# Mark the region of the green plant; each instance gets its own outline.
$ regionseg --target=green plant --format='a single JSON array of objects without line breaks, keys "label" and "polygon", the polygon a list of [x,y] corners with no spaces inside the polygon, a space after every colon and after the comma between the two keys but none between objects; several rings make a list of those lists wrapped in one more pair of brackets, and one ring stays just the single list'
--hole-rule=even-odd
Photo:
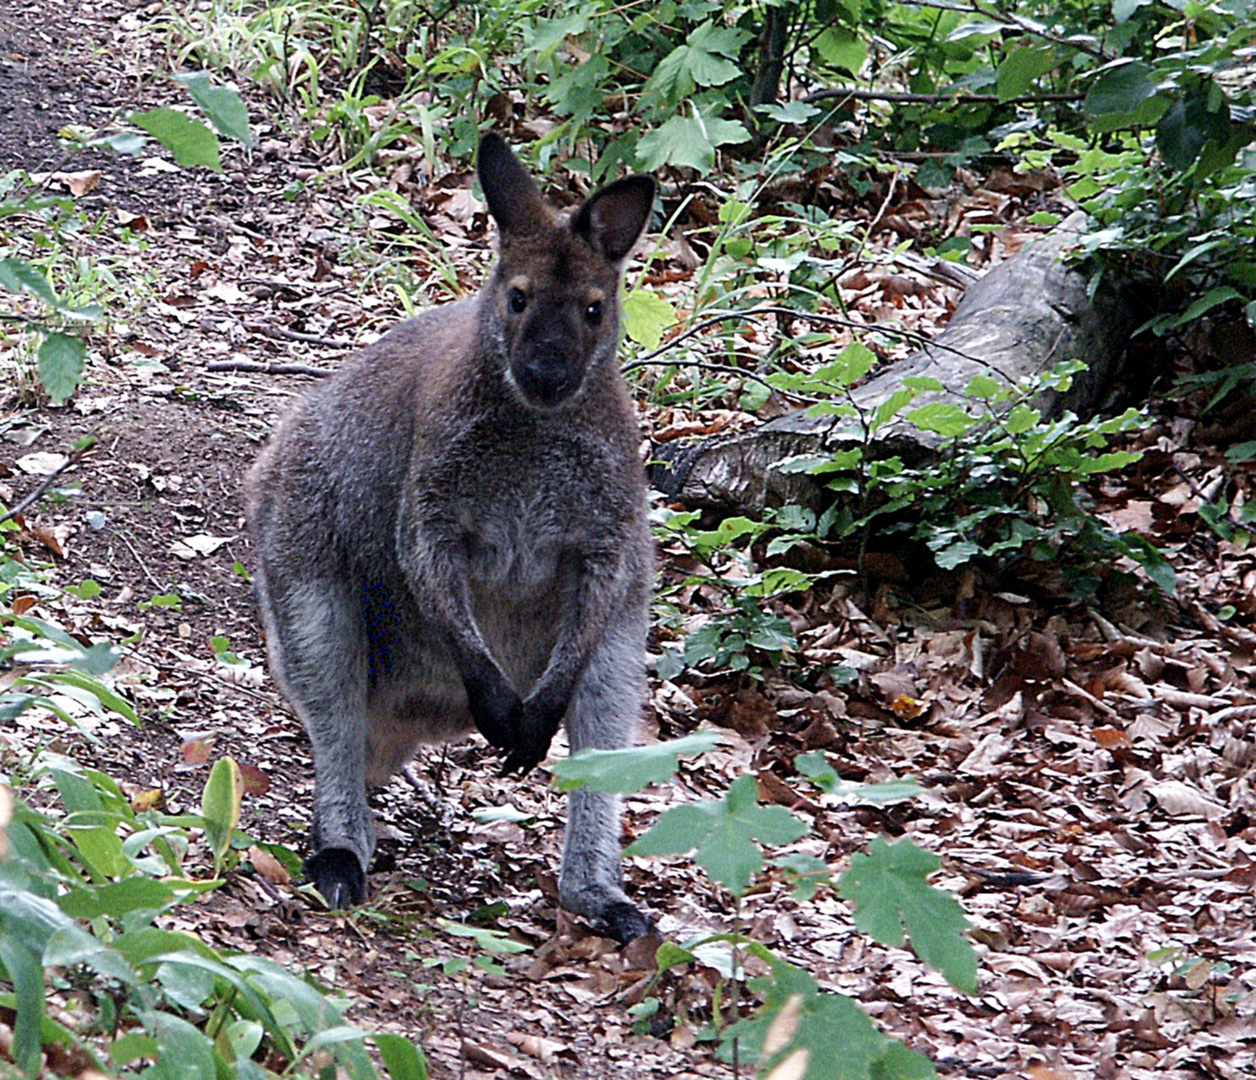
[{"label": "green plant", "polygon": [[[732,782],[724,797],[671,807],[627,851],[640,857],[694,853],[695,862],[733,897],[734,913],[730,931],[699,936],[681,943],[664,942],[655,954],[659,975],[689,963],[713,967],[723,975],[712,998],[709,1038],[716,1039],[726,1060],[753,1062],[763,1075],[789,1075],[804,1080],[842,1077],[911,1080],[935,1075],[928,1059],[882,1034],[852,999],[823,990],[805,970],[784,960],[746,933],[741,904],[750,889],[762,885],[765,869],[793,883],[796,898],[809,899],[821,885],[829,885],[855,906],[855,926],[885,946],[900,947],[906,935],[916,953],[960,990],[976,991],[976,954],[963,936],[966,924],[956,899],[926,883],[940,861],[905,838],[891,844],[879,838],[836,879],[825,860],[791,851],[766,862],[763,849],[791,845],[811,831],[805,820],[780,806],[760,806],[756,777],[745,774]],[[556,786],[566,791],[586,783],[593,789],[629,793],[670,776],[680,756],[709,750],[715,740],[705,733],[657,746],[619,751],[582,752],[555,765]],[[820,753],[799,757],[797,768],[823,790],[867,801],[895,801],[917,793],[915,785],[844,785]],[[661,1009],[659,997],[647,996],[632,1013],[641,1031],[648,1031]],[[768,975],[746,979],[745,960],[750,955],[767,967]],[[757,1005],[742,1000],[742,984],[759,1000]]]},{"label": "green plant", "polygon": [[[12,310],[0,311],[0,323],[16,324],[40,385],[54,403],[61,404],[75,392],[84,376],[87,356],[84,330],[103,318],[107,304],[123,293],[116,273],[125,272],[121,261],[92,259],[68,251],[69,239],[82,230],[83,218],[74,211],[73,200],[45,195],[24,172],[12,172],[0,179],[0,289],[10,294]],[[180,166],[202,165],[221,172],[219,135],[248,145],[251,140],[246,106],[233,89],[213,85],[204,71],[175,76],[210,121],[212,128],[180,111],[168,107],[129,113],[127,119],[172,152]],[[131,154],[139,152],[148,140],[135,134],[69,130],[77,148],[96,146]],[[23,369],[18,374],[19,385],[29,373]]]}]

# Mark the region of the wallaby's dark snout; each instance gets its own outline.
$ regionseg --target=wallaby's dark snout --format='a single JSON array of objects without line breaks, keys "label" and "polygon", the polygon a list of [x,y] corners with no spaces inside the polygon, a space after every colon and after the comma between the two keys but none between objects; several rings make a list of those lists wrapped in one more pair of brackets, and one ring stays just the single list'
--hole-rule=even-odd
[{"label": "wallaby's dark snout", "polygon": [[[249,520],[257,555],[256,587],[274,674],[310,733],[315,769],[313,848],[306,871],[333,905],[362,901],[375,837],[367,791],[401,769],[421,743],[447,741],[477,729],[505,755],[505,770],[527,772],[545,757],[557,728],[566,725],[571,748],[617,748],[631,743],[643,697],[647,616],[653,566],[635,414],[618,370],[620,268],[650,218],[655,183],[640,175],[613,182],[566,216],[549,206],[505,141],[489,133],[481,142],[477,173],[499,234],[498,261],[478,297],[428,311],[392,330],[311,392],[285,417],[248,477]],[[571,796],[559,890],[561,904],[625,942],[648,932],[651,923],[624,894],[620,877],[619,812],[615,796],[582,788]]]}]

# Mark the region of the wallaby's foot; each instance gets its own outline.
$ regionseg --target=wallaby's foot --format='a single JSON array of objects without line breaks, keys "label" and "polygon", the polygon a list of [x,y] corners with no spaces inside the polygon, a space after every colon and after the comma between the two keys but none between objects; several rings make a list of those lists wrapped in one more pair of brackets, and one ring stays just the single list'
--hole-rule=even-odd
[{"label": "wallaby's foot", "polygon": [[655,929],[653,922],[633,904],[628,901],[620,901],[612,904],[594,920],[594,928],[624,945],[652,933]]},{"label": "wallaby's foot", "polygon": [[348,849],[331,847],[322,849],[306,859],[303,865],[304,872],[333,910],[343,910],[364,903],[369,896],[366,875],[356,855]]}]

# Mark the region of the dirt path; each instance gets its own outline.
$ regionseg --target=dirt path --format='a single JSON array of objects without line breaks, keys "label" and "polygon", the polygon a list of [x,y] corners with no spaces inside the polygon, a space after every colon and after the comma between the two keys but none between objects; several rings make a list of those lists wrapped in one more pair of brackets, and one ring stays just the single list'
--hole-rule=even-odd
[{"label": "dirt path", "polygon": [[[910,592],[884,583],[869,620],[848,593],[836,592],[793,614],[815,654],[867,665],[857,685],[841,695],[771,679],[767,685],[656,686],[647,731],[672,735],[715,720],[728,732],[729,746],[682,773],[674,790],[629,799],[628,829],[640,833],[672,798],[710,797],[751,767],[769,798],[801,808],[816,828],[807,850],[839,862],[879,832],[904,833],[948,858],[943,884],[962,893],[982,952],[981,993],[965,999],[903,951],[877,948],[853,930],[849,908],[830,893],[800,904],[776,881],[747,904],[751,933],[863,1004],[885,1029],[933,1056],[943,1077],[1241,1078],[1256,1070],[1256,949],[1251,945],[1256,861],[1251,742],[1253,650],[1249,639],[1207,628],[1183,609],[1138,592],[1104,611],[1020,596],[1006,584],[944,580]],[[207,771],[185,748],[211,746],[264,773],[270,789],[247,799],[245,828],[256,838],[302,848],[311,788],[308,752],[298,727],[265,678],[245,568],[239,481],[276,414],[308,379],[207,370],[210,362],[237,359],[333,364],[344,350],[317,341],[363,340],[398,317],[393,293],[354,252],[355,232],[329,211],[353,199],[348,187],[284,197],[315,166],[302,139],[262,125],[255,151],[229,155],[224,176],[93,156],[73,163],[103,174],[79,206],[108,224],[75,237],[74,252],[112,268],[118,283],[103,290],[116,320],[94,339],[89,381],[63,409],[8,399],[0,454],[7,502],[35,485],[15,462],[33,452],[66,453],[85,434],[99,441],[69,473],[65,494],[26,516],[57,539],[56,582],[99,581],[101,596],[65,608],[83,632],[119,638],[143,631],[130,653],[131,690],[148,722],[141,731],[104,728],[97,746],[65,736],[65,750],[140,789],[162,788],[171,807],[195,805]],[[541,782],[503,783],[477,742],[425,754],[419,769],[437,780],[452,823],[397,780],[379,800],[386,855],[370,910],[334,920],[292,888],[243,871],[180,918],[213,945],[262,953],[345,989],[361,1021],[417,1036],[439,1076],[459,1075],[459,1041],[470,1046],[465,1076],[625,1077],[731,1076],[697,1039],[710,1010],[711,970],[681,971],[654,988],[678,1023],[659,1037],[635,1034],[625,1007],[646,992],[648,956],[622,953],[559,914],[554,901],[563,802]],[[140,84],[142,97],[174,99],[171,86],[138,78],[143,59],[132,51],[150,9],[54,3],[55,41],[45,6],[6,4],[0,15],[0,167],[37,168],[55,154],[54,135],[66,122],[99,123]],[[727,899],[683,860],[633,864],[629,883],[673,937],[730,926]],[[437,916],[463,921],[498,903],[494,924],[534,947],[504,979],[482,973],[447,979],[430,966],[461,947],[432,928]],[[819,802],[788,764],[796,752],[823,748],[846,778],[922,777],[928,797],[886,810]],[[1186,552],[1183,578],[1215,607],[1241,595],[1252,557],[1207,541]],[[460,264],[472,278],[488,253],[482,240],[462,241]],[[479,823],[472,815],[508,800],[522,820]],[[244,663],[228,667],[215,658],[212,639],[224,636]],[[905,698],[926,703],[918,714],[895,706]],[[19,724],[18,742],[39,736]]]}]

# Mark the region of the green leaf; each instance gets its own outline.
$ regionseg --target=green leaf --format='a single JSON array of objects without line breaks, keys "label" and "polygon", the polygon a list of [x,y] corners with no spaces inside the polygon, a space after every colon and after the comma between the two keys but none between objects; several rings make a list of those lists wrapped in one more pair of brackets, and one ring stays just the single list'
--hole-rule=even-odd
[{"label": "green leaf", "polygon": [[1083,104],[1083,110],[1088,116],[1097,117],[1101,116],[1131,114],[1145,101],[1157,93],[1156,70],[1150,65],[1141,61],[1124,59],[1115,62],[1101,72],[1088,92]]},{"label": "green leaf", "polygon": [[855,926],[889,948],[902,945],[905,929],[918,956],[945,977],[956,988],[972,994],[976,989],[976,954],[963,934],[967,924],[956,898],[927,884],[927,878],[939,868],[940,859],[904,838],[891,845],[879,837],[872,842],[869,854],[856,854],[838,882],[838,893],[855,904]]},{"label": "green leaf", "polygon": [[735,895],[744,895],[754,875],[762,868],[763,858],[757,843],[776,845],[792,843],[807,832],[807,824],[781,806],[762,807],[758,803],[758,783],[754,775],[744,775],[733,783],[724,799],[694,803],[672,808],[663,814],[656,825],[627,849],[633,855],[679,854],[696,848],[695,860],[716,881],[724,885]]},{"label": "green leaf", "polygon": [[214,86],[207,72],[201,71],[174,75],[176,80],[184,85],[194,100],[206,114],[219,134],[248,146],[253,144],[249,123],[247,107],[236,91],[228,87]]},{"label": "green leaf", "polygon": [[1228,106],[1223,99],[1219,108],[1209,109],[1209,96],[1206,90],[1190,94],[1184,99],[1173,104],[1160,120],[1156,128],[1156,147],[1167,164],[1178,172],[1184,172],[1192,166],[1208,142],[1223,143],[1230,137],[1231,121]]},{"label": "green leaf", "polygon": [[205,1034],[188,1022],[168,1013],[159,1012],[152,1014],[151,1027],[160,1047],[155,1066],[145,1072],[144,1076],[168,1080],[218,1080],[213,1044]]},{"label": "green leaf", "polygon": [[827,64],[844,70],[854,77],[858,77],[867,57],[867,46],[863,38],[851,29],[841,26],[832,26],[825,30],[814,40],[812,47]]},{"label": "green leaf", "polygon": [[665,783],[676,772],[679,757],[700,754],[712,749],[722,741],[717,733],[707,731],[647,746],[616,750],[582,750],[566,759],[555,762],[553,769],[555,790],[570,791],[586,786],[593,790],[627,794],[639,791],[652,783]]},{"label": "green leaf", "polygon": [[19,934],[4,915],[0,915],[0,962],[15,993],[17,1006],[10,1052],[13,1061],[28,1077],[37,1077],[40,1072],[41,1050],[41,1032],[44,1015],[44,969],[39,957],[32,948],[32,943]]},{"label": "green leaf", "polygon": [[40,346],[38,370],[41,383],[55,404],[61,404],[72,395],[79,385],[85,366],[86,348],[82,340],[75,336],[57,332],[47,332]]},{"label": "green leaf", "polygon": [[485,927],[475,927],[441,918],[436,921],[447,932],[454,936],[474,940],[479,947],[487,952],[495,954],[516,954],[530,951],[531,946],[510,939],[504,932]]},{"label": "green leaf", "polygon": [[160,911],[178,900],[178,893],[170,881],[138,876],[89,887],[74,889],[60,899],[59,905],[66,914],[74,918],[93,919],[103,915],[118,917],[136,910]]},{"label": "green leaf", "polygon": [[950,438],[965,434],[975,426],[976,420],[972,417],[960,406],[948,403],[939,402],[918,407],[904,414],[904,418],[919,430],[928,431]]},{"label": "green leaf", "polygon": [[372,1038],[388,1073],[392,1080],[427,1080],[428,1072],[425,1056],[409,1039],[393,1034],[375,1034]]},{"label": "green leaf", "polygon": [[202,165],[218,172],[222,172],[218,138],[210,128],[178,111],[166,107],[130,115],[130,120],[154,138],[173,153],[176,162],[183,167]]},{"label": "green leaf", "polygon": [[627,294],[622,301],[622,319],[625,331],[629,338],[648,349],[656,349],[661,342],[663,333],[667,328],[676,324],[677,320],[673,305],[648,288],[638,288]]},{"label": "green leaf", "polygon": [[1175,326],[1187,324],[1194,321],[1215,307],[1232,299],[1244,299],[1244,295],[1231,286],[1226,285],[1213,288],[1196,300],[1182,313],[1174,318],[1171,325]]},{"label": "green leaf", "polygon": [[60,303],[55,293],[43,273],[22,260],[13,258],[0,259],[0,286],[12,293],[28,292],[51,306],[58,307]]},{"label": "green leaf", "polygon": [[1035,45],[1015,48],[1008,52],[997,70],[996,91],[1001,103],[1024,95],[1032,83],[1055,66],[1054,45]]},{"label": "green leaf", "polygon": [[638,166],[645,171],[655,171],[664,165],[692,168],[701,173],[709,173],[715,166],[715,148],[726,144],[743,142],[749,139],[749,133],[742,123],[699,116],[673,116],[661,126],[642,137],[637,145]]},{"label": "green leaf", "polygon": [[243,791],[243,780],[239,767],[231,757],[224,757],[216,761],[204,788],[202,800],[202,815],[215,859],[215,868],[220,868],[229,849],[233,832],[238,825]]},{"label": "green leaf", "polygon": [[845,996],[821,991],[807,971],[771,957],[771,975],[751,980],[751,989],[763,998],[763,1004],[752,1017],[727,1028],[720,1037],[725,1048],[736,1040],[744,1055],[757,1064],[759,1076],[801,1077],[805,1080],[928,1080],[936,1075],[929,1059],[881,1033],[856,1002]]}]

